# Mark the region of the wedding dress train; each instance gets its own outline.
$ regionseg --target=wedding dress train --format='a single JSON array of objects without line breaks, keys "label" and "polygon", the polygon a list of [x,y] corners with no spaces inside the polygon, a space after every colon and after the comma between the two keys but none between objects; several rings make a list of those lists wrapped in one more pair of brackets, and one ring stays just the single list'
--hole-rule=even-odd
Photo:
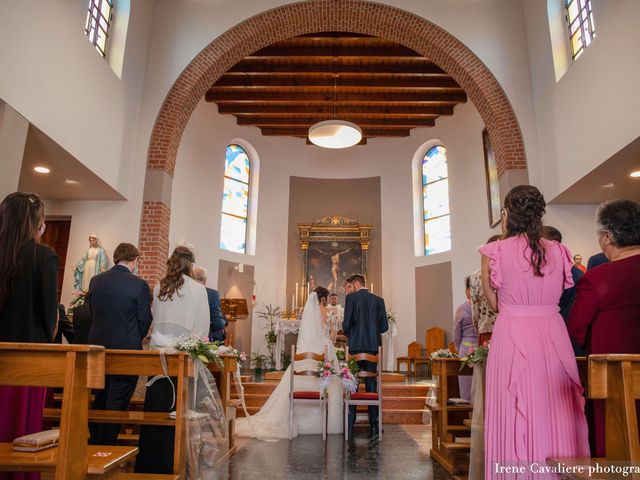
[{"label": "wedding dress train", "polygon": [[[260,411],[250,417],[236,419],[236,432],[238,436],[255,438],[264,440],[289,438],[289,395],[292,363],[287,369],[278,385]],[[297,342],[296,352],[306,352],[323,353],[326,345],[329,362],[333,362],[337,369],[338,364],[334,345],[325,333],[318,298],[315,292],[310,295],[304,310]],[[314,405],[296,405],[294,409],[293,436],[300,434],[322,434],[321,407]],[[328,418],[327,433],[332,434],[340,434],[343,430],[343,390],[339,380],[333,376],[328,387]],[[320,391],[320,379],[312,376],[294,376],[294,390]],[[317,362],[312,360],[296,361],[296,371],[307,370],[317,370]]]}]

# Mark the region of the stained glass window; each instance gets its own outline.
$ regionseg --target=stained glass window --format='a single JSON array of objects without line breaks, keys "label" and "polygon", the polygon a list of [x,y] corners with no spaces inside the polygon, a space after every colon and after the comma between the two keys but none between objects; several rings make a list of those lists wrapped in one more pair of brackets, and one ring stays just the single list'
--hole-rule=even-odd
[{"label": "stained glass window", "polygon": [[569,29],[569,35],[572,54],[572,58],[575,60],[582,54],[585,48],[589,46],[596,35],[592,8],[591,5],[591,0],[565,0],[566,17]]},{"label": "stained glass window", "polygon": [[88,10],[85,27],[85,33],[91,42],[102,56],[106,57],[107,41],[114,8],[113,0],[89,0]]},{"label": "stained glass window", "polygon": [[250,160],[245,150],[240,146],[233,144],[227,147],[226,152],[222,211],[220,248],[239,253],[246,253],[246,248],[250,174],[251,167]]},{"label": "stained glass window", "polygon": [[446,152],[446,148],[440,144],[429,149],[426,153],[421,163],[423,206],[424,236],[424,251],[425,255],[449,251],[451,246],[448,174]]}]

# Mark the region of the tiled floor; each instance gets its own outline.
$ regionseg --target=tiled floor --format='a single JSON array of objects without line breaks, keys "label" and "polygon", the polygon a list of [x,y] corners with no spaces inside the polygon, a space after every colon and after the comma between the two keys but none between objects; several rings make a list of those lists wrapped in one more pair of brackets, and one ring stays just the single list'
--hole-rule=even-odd
[{"label": "tiled floor", "polygon": [[238,439],[239,450],[232,458],[222,477],[225,480],[249,480],[253,479],[266,480],[338,480],[342,479],[355,480],[440,480],[449,479],[450,475],[429,459],[430,427],[422,425],[385,425],[383,441],[368,440],[368,428],[356,427],[355,439],[346,443],[341,435],[330,435],[325,444],[320,435],[300,436],[290,441],[284,440],[272,442]]}]

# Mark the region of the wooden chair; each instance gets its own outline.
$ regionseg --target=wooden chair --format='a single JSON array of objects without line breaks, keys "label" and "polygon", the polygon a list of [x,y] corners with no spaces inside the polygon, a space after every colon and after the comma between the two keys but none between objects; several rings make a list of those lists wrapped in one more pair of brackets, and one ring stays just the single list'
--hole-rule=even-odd
[{"label": "wooden chair", "polygon": [[344,432],[345,440],[348,440],[349,429],[348,425],[349,405],[378,406],[378,429],[380,441],[382,438],[382,419],[383,415],[382,408],[382,368],[383,360],[381,347],[378,347],[378,355],[372,355],[364,353],[359,353],[352,356],[350,355],[347,347],[345,351],[345,356],[346,360],[352,359],[357,362],[360,361],[368,361],[376,364],[376,373],[361,370],[357,374],[359,378],[366,378],[377,377],[377,392],[356,392],[351,394],[347,389],[344,400]]},{"label": "wooden chair", "polygon": [[[164,353],[168,376],[176,378],[175,386],[176,388],[175,419],[169,417],[168,413],[162,412],[89,410],[88,414],[89,422],[94,423],[107,423],[129,425],[154,425],[175,427],[174,456],[173,474],[181,474],[186,470],[187,432],[185,421],[186,408],[189,403],[191,389],[188,386],[188,379],[194,376],[193,362],[187,353]],[[126,375],[147,376],[164,375],[159,351],[149,350],[106,350],[104,373],[108,375]],[[45,408],[44,413],[45,420],[58,420],[62,417],[60,409]]]},{"label": "wooden chair", "polygon": [[294,408],[295,404],[312,405],[319,405],[321,409],[322,427],[322,434],[323,440],[326,440],[327,421],[327,397],[326,392],[295,390],[294,383],[294,377],[297,375],[311,376],[315,377],[317,374],[317,370],[311,370],[295,371],[295,362],[305,360],[314,360],[318,362],[324,362],[327,357],[327,350],[326,346],[323,354],[319,354],[311,352],[307,352],[295,353],[295,345],[291,346],[291,356],[292,362],[291,366],[290,387],[290,391],[289,396],[290,400],[289,411],[289,439],[292,439],[293,433]]},{"label": "wooden chair", "polygon": [[457,355],[458,353],[458,351],[456,347],[454,342],[450,342],[448,346],[448,349],[453,353]]},{"label": "wooden chair", "polygon": [[426,331],[425,342],[426,356],[430,357],[431,353],[445,347],[445,333],[443,329],[438,327],[432,327]]},{"label": "wooden chair", "polygon": [[422,348],[420,344],[414,341],[408,345],[408,356],[401,356],[397,357],[396,362],[397,366],[396,370],[400,373],[400,367],[403,363],[407,365],[407,372],[410,378],[413,376],[413,370],[415,370],[415,358],[420,357]]},{"label": "wooden chair", "polygon": [[438,327],[432,327],[426,331],[425,338],[425,356],[428,360],[428,375],[431,376],[431,353],[440,349],[444,348],[445,344],[445,334],[444,330]]},{"label": "wooden chair", "polygon": [[[53,473],[56,480],[78,480],[87,478],[87,474],[93,477],[114,474],[119,465],[137,455],[137,447],[88,446],[87,441],[89,395],[91,388],[104,388],[105,362],[105,350],[102,346],[82,345],[60,345],[17,343],[0,343],[0,384],[16,386],[41,386],[53,388],[63,388],[62,407],[60,411],[60,434],[58,447],[38,452],[14,452],[10,443],[0,443],[0,471],[31,471]],[[109,455],[97,455],[98,451]]]},{"label": "wooden chair", "polygon": [[[635,404],[640,398],[640,354],[609,354],[607,355],[592,355],[588,357],[588,397],[592,399],[605,400],[606,424],[605,438],[606,450],[606,459],[578,458],[551,458],[546,462],[550,465],[555,466],[562,464],[570,466],[581,466],[585,469],[581,473],[577,467],[573,473],[566,475],[567,478],[582,480],[595,477],[589,476],[588,467],[594,466],[596,462],[603,466],[613,462],[630,462],[636,464],[640,461],[640,440],[638,428],[638,412]],[[598,478],[619,478],[620,474],[613,474],[609,476],[598,476]],[[640,478],[640,476],[630,476],[627,478]]]}]

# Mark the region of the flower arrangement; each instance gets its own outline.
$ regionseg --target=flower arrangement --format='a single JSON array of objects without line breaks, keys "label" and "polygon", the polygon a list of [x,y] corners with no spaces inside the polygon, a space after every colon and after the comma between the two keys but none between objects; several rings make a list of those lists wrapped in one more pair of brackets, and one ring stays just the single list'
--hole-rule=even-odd
[{"label": "flower arrangement", "polygon": [[435,351],[431,353],[431,359],[444,358],[457,358],[457,355],[452,352],[448,348],[444,348]]},{"label": "flower arrangement", "polygon": [[69,304],[68,311],[72,311],[76,308],[81,306],[85,303],[88,293],[89,292],[84,290],[80,290],[75,292],[74,291],[74,296],[70,302]]},{"label": "flower arrangement", "polygon": [[395,313],[391,310],[387,310],[386,315],[387,315],[387,319],[389,326],[393,326],[396,325],[396,318]]},{"label": "flower arrangement", "polygon": [[189,353],[194,359],[198,359],[204,363],[207,364],[212,361],[221,365],[222,363],[220,359],[211,347],[213,344],[208,343],[208,339],[204,339],[195,335],[193,336],[180,336],[175,345],[176,350]]},{"label": "flower arrangement", "polygon": [[316,375],[320,378],[320,383],[321,391],[324,392],[328,387],[332,377],[336,374],[334,366],[332,362],[328,361],[322,361],[318,363]]},{"label": "flower arrangement", "polygon": [[488,357],[490,345],[490,341],[484,341],[482,345],[478,346],[472,346],[466,356],[462,357],[460,360],[462,363],[461,368],[468,364],[469,367],[473,367],[473,365],[486,360]]},{"label": "flower arrangement", "polygon": [[174,347],[177,351],[183,351],[189,353],[194,359],[198,359],[206,364],[213,362],[220,367],[222,367],[222,361],[219,355],[233,355],[241,362],[246,361],[246,355],[233,347],[222,345],[218,342],[210,343],[207,337],[202,337],[195,335],[190,336],[180,336],[177,341]]},{"label": "flower arrangement", "polygon": [[349,361],[341,361],[339,371],[337,375],[341,382],[344,389],[352,393],[357,391],[359,382],[357,374],[359,370],[358,364],[352,359],[349,359]]},{"label": "flower arrangement", "polygon": [[344,348],[343,347],[339,347],[335,349],[337,358],[339,362],[344,362],[346,358],[346,353]]}]

